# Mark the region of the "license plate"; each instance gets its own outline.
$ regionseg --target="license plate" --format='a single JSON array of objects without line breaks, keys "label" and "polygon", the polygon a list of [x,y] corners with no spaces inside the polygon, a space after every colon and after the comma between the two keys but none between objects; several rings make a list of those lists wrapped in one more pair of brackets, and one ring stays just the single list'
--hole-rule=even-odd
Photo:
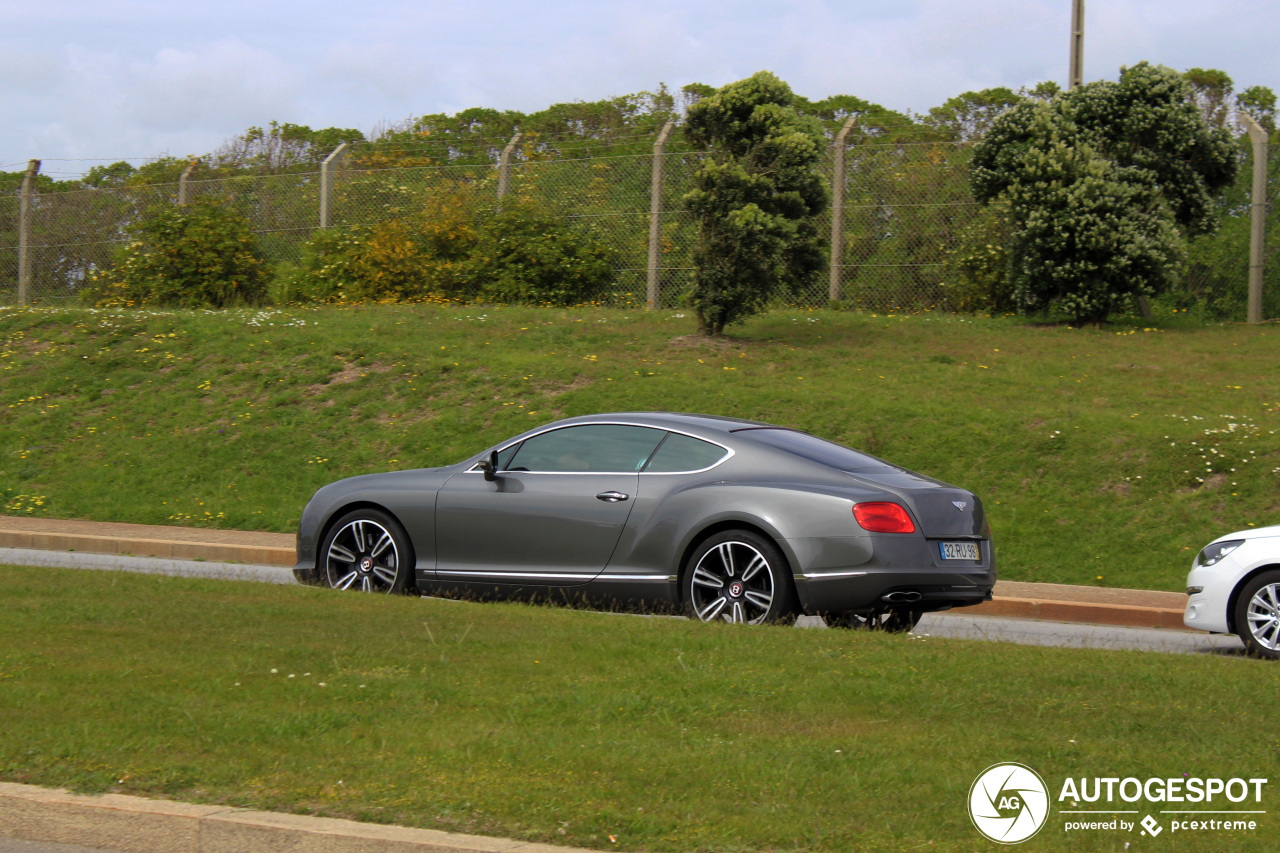
[{"label": "license plate", "polygon": [[978,561],[980,557],[977,543],[969,542],[940,542],[940,548],[942,560],[959,560]]}]

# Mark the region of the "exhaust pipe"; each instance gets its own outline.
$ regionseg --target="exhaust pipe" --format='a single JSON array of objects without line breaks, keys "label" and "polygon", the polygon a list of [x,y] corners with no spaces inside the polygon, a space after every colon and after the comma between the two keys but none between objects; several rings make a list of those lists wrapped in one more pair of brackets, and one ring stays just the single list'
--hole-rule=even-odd
[{"label": "exhaust pipe", "polygon": [[920,592],[912,590],[899,590],[889,592],[882,595],[881,599],[886,602],[894,604],[908,604],[917,602],[921,600],[922,596]]}]

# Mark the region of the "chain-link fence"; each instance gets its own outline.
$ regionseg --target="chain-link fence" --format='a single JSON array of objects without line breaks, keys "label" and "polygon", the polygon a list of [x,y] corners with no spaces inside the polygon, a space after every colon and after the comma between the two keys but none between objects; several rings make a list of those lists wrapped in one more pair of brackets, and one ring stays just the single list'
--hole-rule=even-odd
[{"label": "chain-link fence", "polygon": [[[337,164],[327,201],[330,228],[353,228],[462,205],[472,217],[485,217],[500,209],[499,187],[612,249],[616,265],[609,285],[593,299],[610,304],[643,304],[655,295],[646,286],[655,281],[657,306],[676,306],[691,285],[698,226],[682,206],[703,156],[674,140],[671,154],[554,152],[531,145],[519,152],[503,182],[498,159],[477,165],[400,165],[371,145],[351,150]],[[867,134],[845,147],[842,217],[825,212],[818,228],[831,239],[832,270],[803,292],[787,297],[795,303],[820,307],[831,301],[869,310],[954,310],[968,307],[959,295],[964,274],[957,260],[962,250],[1006,240],[990,211],[974,201],[968,186],[969,145],[963,143],[891,141]],[[29,193],[26,228],[21,228],[19,192],[0,195],[0,303],[51,303],[73,299],[91,277],[111,264],[113,253],[127,238],[129,227],[154,209],[204,197],[224,198],[251,223],[267,261],[278,267],[298,263],[321,222],[322,173],[308,172],[193,180],[185,183]],[[1193,243],[1181,297],[1211,304],[1217,315],[1244,313],[1248,274],[1248,197],[1228,192],[1219,234]],[[1280,226],[1272,206],[1267,227],[1266,317],[1280,317]],[[821,168],[831,182],[840,154],[833,147]],[[651,207],[655,166],[661,166],[661,193],[657,208]],[[1279,158],[1272,158],[1270,187],[1280,186]],[[658,211],[657,241],[651,244],[651,208]],[[19,263],[20,235],[25,230],[26,264]],[[843,218],[841,233],[832,235],[832,220]]]}]

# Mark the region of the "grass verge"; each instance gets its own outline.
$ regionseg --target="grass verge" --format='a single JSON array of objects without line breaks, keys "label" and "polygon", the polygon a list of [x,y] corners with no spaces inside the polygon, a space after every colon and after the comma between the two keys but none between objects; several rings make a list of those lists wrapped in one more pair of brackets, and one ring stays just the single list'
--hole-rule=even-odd
[{"label": "grass verge", "polygon": [[[1066,777],[1278,777],[1271,707],[1276,687],[1275,667],[1245,658],[1026,647],[833,630],[747,629],[545,607],[341,595],[309,588],[81,571],[5,567],[0,612],[0,774],[9,781],[141,794],[613,849],[653,850],[969,851],[989,846],[971,826],[964,806],[972,779],[996,761],[1022,761],[1045,777],[1053,800]],[[1256,833],[1142,838],[1142,850],[1273,850],[1275,817],[1268,813]],[[1027,850],[1119,850],[1125,837],[1064,832],[1055,802],[1052,818]],[[1273,795],[1265,791],[1262,808],[1274,812]]]},{"label": "grass verge", "polygon": [[1009,319],[781,311],[751,320],[720,341],[691,338],[693,319],[672,311],[378,306],[340,309],[189,312],[0,308],[0,513],[291,531],[313,489],[336,478],[379,470],[449,464],[523,429],[563,416],[604,411],[658,409],[738,416],[798,427],[977,491],[989,507],[1002,577],[1020,580],[1180,590],[1193,553],[1222,532],[1277,522],[1280,475],[1280,350],[1275,327],[1202,326],[1169,315],[1145,325],[1079,330]]}]

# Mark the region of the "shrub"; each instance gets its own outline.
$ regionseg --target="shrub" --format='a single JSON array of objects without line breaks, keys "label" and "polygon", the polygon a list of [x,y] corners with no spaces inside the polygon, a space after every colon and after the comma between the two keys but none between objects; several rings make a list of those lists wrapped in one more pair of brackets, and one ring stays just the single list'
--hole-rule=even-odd
[{"label": "shrub", "polygon": [[129,230],[130,241],[116,253],[114,266],[93,276],[85,297],[94,304],[115,306],[158,305],[185,307],[221,307],[259,302],[265,293],[267,277],[264,263],[247,220],[217,200],[204,199],[183,207],[167,207],[153,211]]},{"label": "shrub", "polygon": [[511,202],[504,210],[483,221],[473,216],[462,195],[434,197],[414,215],[349,229],[330,229],[316,235],[304,248],[301,264],[283,272],[278,291],[292,300],[307,302],[418,301],[485,301],[515,303],[569,305],[587,300],[605,286],[613,274],[611,249],[538,211],[526,202]]},{"label": "shrub", "polygon": [[1008,252],[1009,228],[1007,212],[1002,206],[988,206],[961,232],[959,245],[946,257],[946,266],[949,274],[945,288],[947,307],[958,312],[999,314],[1014,313],[1017,307],[1013,284],[1010,278]]},{"label": "shrub", "polygon": [[391,218],[377,224],[328,229],[317,233],[304,246],[299,266],[283,271],[279,292],[293,302],[352,302],[383,301],[402,302],[454,300],[460,298],[469,286],[465,264],[477,240],[477,230],[467,200],[460,194],[446,193],[429,198],[413,215]]},{"label": "shrub", "polygon": [[468,260],[468,278],[474,287],[474,296],[485,301],[504,303],[571,305],[589,300],[607,285],[613,274],[613,252],[600,242],[540,213],[525,204],[506,208],[488,221]]}]

